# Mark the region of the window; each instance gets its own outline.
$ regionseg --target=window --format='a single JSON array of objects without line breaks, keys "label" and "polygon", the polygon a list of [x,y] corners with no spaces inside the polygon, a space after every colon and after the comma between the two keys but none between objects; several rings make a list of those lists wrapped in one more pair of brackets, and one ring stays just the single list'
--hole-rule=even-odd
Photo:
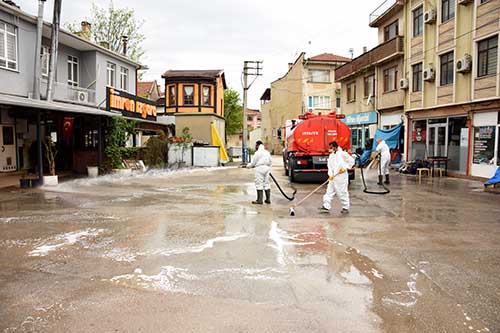
[{"label": "window", "polygon": [[183,88],[184,93],[183,100],[183,105],[194,105],[194,86],[190,85],[185,85]]},{"label": "window", "polygon": [[392,39],[398,35],[398,20],[397,20],[385,27],[384,28],[384,41],[387,41]]},{"label": "window", "polygon": [[50,54],[49,47],[45,46],[42,46],[41,53],[41,72],[42,76],[48,77],[49,68],[49,64]]},{"label": "window", "polygon": [[498,36],[495,36],[479,42],[478,43],[478,77],[489,75],[496,74],[497,70],[498,44]]},{"label": "window", "polygon": [[413,37],[416,37],[422,35],[423,31],[423,6],[419,7],[413,11]]},{"label": "window", "polygon": [[13,70],[17,70],[18,66],[17,59],[17,28],[13,25],[2,22],[0,22],[0,68],[3,68]]},{"label": "window", "polygon": [[455,0],[442,0],[441,13],[441,22],[445,22],[454,18],[455,16]]},{"label": "window", "polygon": [[68,66],[68,85],[73,86],[78,86],[79,84],[78,58],[73,56],[68,56],[67,62]]},{"label": "window", "polygon": [[176,89],[175,85],[170,85],[168,88],[168,94],[169,92],[168,100],[169,106],[175,106],[176,104]]},{"label": "window", "polygon": [[371,75],[364,78],[364,97],[374,96],[375,94],[375,76],[373,75]]},{"label": "window", "polygon": [[128,75],[129,71],[127,68],[121,67],[120,74],[120,89],[126,91],[128,91]]},{"label": "window", "polygon": [[453,52],[453,51],[440,56],[440,85],[444,85],[451,84],[454,82],[454,56]]},{"label": "window", "polygon": [[111,87],[115,87],[115,79],[116,79],[115,75],[116,69],[116,65],[112,63],[108,62],[107,65],[107,86]]},{"label": "window", "polygon": [[412,90],[413,92],[417,92],[422,91],[422,63],[420,63],[412,66]]},{"label": "window", "polygon": [[482,4],[487,2],[490,0],[480,0],[480,4]]},{"label": "window", "polygon": [[210,97],[211,99],[211,87],[209,86],[203,86],[202,93],[202,99],[203,97],[202,104],[205,106],[210,106],[211,104]]},{"label": "window", "polygon": [[336,98],[336,108],[340,108],[341,106],[341,99],[338,95]]},{"label": "window", "polygon": [[347,85],[347,102],[351,102],[356,100],[356,86],[355,82],[354,82]]},{"label": "window", "polygon": [[330,83],[330,71],[328,70],[309,70],[309,80],[312,82]]},{"label": "window", "polygon": [[383,74],[384,78],[384,92],[388,92],[392,91],[397,90],[397,67],[393,67],[388,69],[384,70]]},{"label": "window", "polygon": [[308,107],[314,109],[331,109],[331,103],[330,96],[309,96],[308,99]]}]

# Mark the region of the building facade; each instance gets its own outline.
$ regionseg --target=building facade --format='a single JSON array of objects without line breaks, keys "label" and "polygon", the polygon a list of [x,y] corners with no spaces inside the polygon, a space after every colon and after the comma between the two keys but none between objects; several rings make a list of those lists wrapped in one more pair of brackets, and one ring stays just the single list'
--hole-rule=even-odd
[{"label": "building facade", "polygon": [[[39,169],[46,162],[40,161],[37,151],[49,135],[54,141],[59,152],[56,163],[56,169],[84,173],[87,166],[100,166],[105,158],[103,154],[105,132],[111,117],[122,117],[140,120],[142,129],[156,126],[153,115],[148,115],[148,120],[139,114],[139,108],[125,114],[115,107],[110,109],[110,87],[115,95],[126,94],[131,101],[135,103],[136,75],[141,66],[127,57],[92,42],[87,37],[90,33],[79,36],[61,29],[59,35],[53,100],[47,100],[47,83],[50,54],[50,38],[51,24],[45,22],[43,26],[42,48],[40,56],[41,62],[41,96],[33,96],[35,76],[34,70],[37,18],[7,3],[0,2],[0,127],[3,149],[0,150],[0,171],[4,172]],[[82,29],[91,29],[87,22],[83,22]],[[148,114],[152,109],[145,106]]]},{"label": "building facade", "polygon": [[340,85],[336,82],[335,73],[336,68],[350,61],[350,59],[332,54],[326,53],[309,58],[305,58],[305,53],[301,53],[294,63],[290,63],[287,73],[279,79],[271,83],[269,93],[265,92],[261,98],[262,126],[262,133],[263,139],[276,154],[280,154],[284,146],[284,136],[286,120],[295,119],[300,115],[309,112],[326,114],[339,111]]},{"label": "building facade", "polygon": [[189,128],[194,140],[210,144],[211,142],[211,133],[210,124],[214,123],[222,139],[224,140],[225,127],[224,108],[224,91],[227,87],[223,70],[170,70],[165,72],[162,76],[165,80],[165,117],[174,117],[175,126],[177,131],[181,131],[185,126]]}]

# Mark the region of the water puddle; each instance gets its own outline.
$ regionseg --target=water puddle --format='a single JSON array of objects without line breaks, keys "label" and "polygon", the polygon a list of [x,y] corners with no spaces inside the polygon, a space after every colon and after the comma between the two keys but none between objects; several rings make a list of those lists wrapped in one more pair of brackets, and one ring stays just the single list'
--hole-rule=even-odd
[{"label": "water puddle", "polygon": [[70,246],[88,239],[95,237],[104,232],[104,229],[89,228],[88,229],[60,234],[55,236],[50,240],[43,242],[37,246],[34,250],[30,251],[28,255],[34,257],[38,257],[47,256],[51,252],[64,247]]}]

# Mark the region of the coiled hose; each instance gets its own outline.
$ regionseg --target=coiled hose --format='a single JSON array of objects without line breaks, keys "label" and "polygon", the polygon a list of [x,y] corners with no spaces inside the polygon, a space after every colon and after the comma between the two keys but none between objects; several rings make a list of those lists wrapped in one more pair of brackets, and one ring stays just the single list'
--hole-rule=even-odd
[{"label": "coiled hose", "polygon": [[295,195],[297,191],[298,190],[291,186],[294,191],[291,196],[289,196],[284,192],[280,186],[277,181],[271,173],[270,172],[270,176],[271,178],[274,182],[278,188],[281,193],[287,200],[292,201],[295,199]]}]

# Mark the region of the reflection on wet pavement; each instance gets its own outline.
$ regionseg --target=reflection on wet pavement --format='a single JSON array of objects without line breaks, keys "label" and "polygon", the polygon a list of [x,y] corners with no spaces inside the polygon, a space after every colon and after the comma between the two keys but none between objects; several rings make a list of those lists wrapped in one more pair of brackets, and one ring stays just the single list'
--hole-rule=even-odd
[{"label": "reflection on wet pavement", "polygon": [[[67,182],[49,190],[0,192],[0,259],[5,269],[0,275],[0,298],[7,306],[0,309],[0,331],[26,330],[43,331],[60,330],[86,308],[85,298],[88,293],[112,292],[113,288],[140,290],[161,295],[177,294],[192,297],[209,297],[225,302],[231,300],[259,306],[266,304],[300,309],[324,331],[333,323],[342,331],[460,331],[464,329],[482,332],[499,327],[498,319],[489,314],[500,310],[500,305],[489,299],[479,305],[475,300],[483,285],[491,284],[496,266],[483,265],[483,276],[477,278],[477,292],[469,285],[470,294],[462,295],[456,293],[469,277],[459,273],[450,282],[450,275],[456,263],[468,271],[468,262],[452,261],[464,245],[479,245],[478,250],[498,240],[498,232],[484,233],[481,227],[498,228],[500,209],[490,197],[473,205],[463,192],[463,205],[457,206],[454,199],[446,195],[448,190],[433,183],[419,189],[404,178],[396,180],[390,196],[367,196],[359,191],[359,182],[352,185],[353,209],[347,218],[334,213],[327,217],[316,214],[320,193],[297,211],[297,218],[288,217],[288,201],[275,193],[272,206],[254,206],[248,203],[255,196],[250,174],[235,168],[214,168],[200,170],[156,171],[128,178],[113,176]],[[298,197],[308,192],[314,185],[300,185]],[[44,296],[35,301],[36,290],[43,290]],[[480,215],[481,225],[467,218]],[[465,182],[461,190],[471,190]],[[401,192],[402,187],[410,188],[410,192]],[[487,252],[495,260],[499,255]]]}]

